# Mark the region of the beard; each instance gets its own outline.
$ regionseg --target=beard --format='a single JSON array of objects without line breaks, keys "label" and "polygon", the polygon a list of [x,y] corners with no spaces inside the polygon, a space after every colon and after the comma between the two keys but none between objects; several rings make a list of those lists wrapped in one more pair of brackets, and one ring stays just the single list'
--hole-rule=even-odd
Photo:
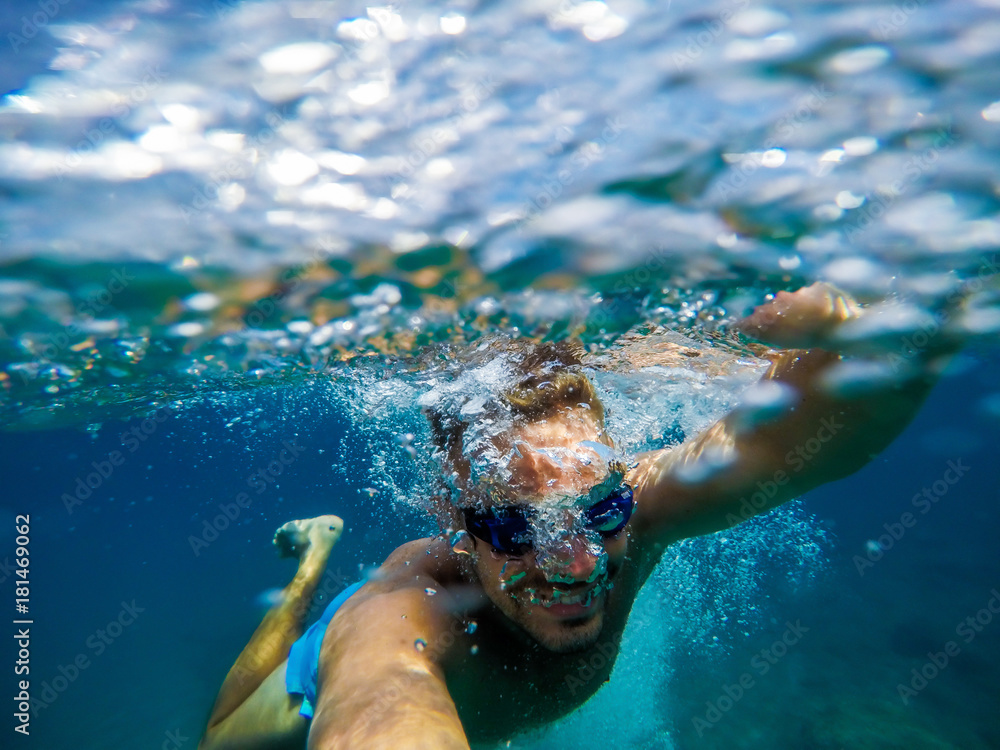
[{"label": "beard", "polygon": [[569,653],[586,649],[595,643],[603,629],[606,598],[608,594],[607,579],[603,580],[603,590],[595,596],[590,606],[592,610],[577,618],[559,618],[546,616],[543,606],[530,591],[550,588],[550,583],[543,581],[540,585],[521,582],[514,588],[502,589],[494,581],[488,586],[481,578],[481,584],[486,595],[507,619],[533,640],[546,649],[558,653]]},{"label": "beard", "polygon": [[547,622],[546,627],[527,630],[540,645],[551,651],[562,654],[583,651],[594,645],[597,641],[603,629],[604,619],[604,614],[602,610],[592,615],[575,620],[570,620],[557,624]]}]

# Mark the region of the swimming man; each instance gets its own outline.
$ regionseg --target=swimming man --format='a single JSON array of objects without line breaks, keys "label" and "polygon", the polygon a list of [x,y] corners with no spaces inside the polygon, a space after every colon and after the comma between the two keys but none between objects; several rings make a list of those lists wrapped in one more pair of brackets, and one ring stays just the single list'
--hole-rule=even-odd
[{"label": "swimming man", "polygon": [[[343,592],[303,636],[303,620],[343,524],[335,515],[291,522],[276,532],[278,549],[298,558],[298,571],[238,659],[221,688],[200,748],[303,748],[314,750],[448,750],[494,742],[562,717],[581,705],[608,679],[632,603],[667,547],[678,540],[721,530],[861,468],[893,439],[913,417],[931,385],[940,350],[911,358],[909,372],[847,389],[842,360],[830,344],[841,325],[866,314],[846,295],[822,283],[792,293],[782,292],[739,324],[745,334],[774,347],[808,347],[826,341],[826,348],[769,349],[770,367],[756,388],[758,408],[740,407],[701,434],[676,447],[645,453],[624,464],[604,429],[604,411],[573,345],[545,345],[509,356],[509,382],[494,402],[450,410],[439,403],[426,406],[450,494],[440,509],[450,532],[404,544],[387,557],[377,574]],[[606,665],[591,680],[566,687],[581,658]],[[805,444],[821,444],[807,462],[794,460]]]}]

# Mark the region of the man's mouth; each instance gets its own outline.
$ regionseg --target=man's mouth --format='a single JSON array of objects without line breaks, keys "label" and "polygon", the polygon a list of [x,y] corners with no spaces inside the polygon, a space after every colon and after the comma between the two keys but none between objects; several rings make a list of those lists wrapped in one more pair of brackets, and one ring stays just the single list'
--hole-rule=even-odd
[{"label": "man's mouth", "polygon": [[610,586],[609,581],[605,578],[584,588],[561,589],[557,588],[551,588],[546,591],[528,587],[525,591],[532,605],[539,605],[554,614],[565,614],[569,615],[586,612],[594,602]]}]

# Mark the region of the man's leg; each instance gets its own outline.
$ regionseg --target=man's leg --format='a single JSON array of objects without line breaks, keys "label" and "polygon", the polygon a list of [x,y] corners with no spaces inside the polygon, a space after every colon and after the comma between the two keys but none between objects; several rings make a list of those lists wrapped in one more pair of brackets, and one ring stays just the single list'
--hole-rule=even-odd
[{"label": "man's leg", "polygon": [[[291,645],[302,635],[305,618],[333,547],[342,532],[343,522],[338,516],[328,515],[310,519],[290,522],[279,528],[273,540],[283,556],[298,557],[299,565],[295,576],[282,592],[281,600],[268,612],[229,672],[219,692],[208,723],[209,732],[249,699],[257,690],[286,660]],[[268,695],[274,692],[269,685]]]},{"label": "man's leg", "polygon": [[305,747],[309,728],[309,720],[298,713],[303,697],[288,695],[285,684],[286,663],[282,663],[279,667],[266,677],[261,685],[237,708],[208,728],[198,745],[198,750],[300,750]]}]

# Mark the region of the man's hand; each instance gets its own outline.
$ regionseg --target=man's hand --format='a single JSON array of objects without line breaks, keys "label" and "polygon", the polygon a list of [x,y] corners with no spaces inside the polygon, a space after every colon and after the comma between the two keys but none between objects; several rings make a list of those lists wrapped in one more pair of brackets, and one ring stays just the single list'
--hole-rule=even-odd
[{"label": "man's hand", "polygon": [[847,321],[859,318],[862,314],[862,308],[850,295],[825,282],[817,282],[794,292],[779,291],[774,299],[756,308],[754,312],[736,324],[735,328],[742,333],[765,344],[785,348],[807,348],[822,347],[830,341],[832,335],[839,325]]}]

